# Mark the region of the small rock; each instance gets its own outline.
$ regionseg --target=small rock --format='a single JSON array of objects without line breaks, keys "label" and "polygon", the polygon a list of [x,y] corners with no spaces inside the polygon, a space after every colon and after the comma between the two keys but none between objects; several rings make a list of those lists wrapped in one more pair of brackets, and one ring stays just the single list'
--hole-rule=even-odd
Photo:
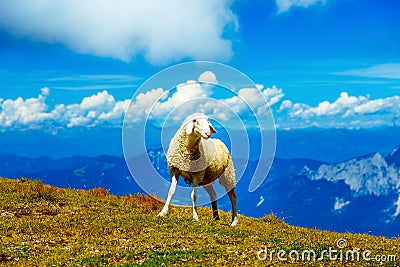
[{"label": "small rock", "polygon": [[12,217],[15,215],[13,213],[7,212],[2,212],[0,215],[2,217]]}]

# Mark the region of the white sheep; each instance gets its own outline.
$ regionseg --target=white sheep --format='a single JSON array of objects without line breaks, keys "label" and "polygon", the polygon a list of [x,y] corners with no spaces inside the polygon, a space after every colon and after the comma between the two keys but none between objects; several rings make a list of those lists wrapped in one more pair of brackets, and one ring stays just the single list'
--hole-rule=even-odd
[{"label": "white sheep", "polygon": [[170,202],[174,194],[179,177],[180,175],[188,183],[192,184],[193,188],[191,195],[193,211],[193,217],[197,222],[198,216],[196,209],[196,202],[198,186],[202,186],[209,195],[211,200],[214,219],[219,220],[216,193],[212,185],[214,181],[218,178],[221,185],[226,189],[232,205],[232,219],[231,226],[237,225],[238,221],[237,214],[235,185],[236,181],[233,163],[229,151],[223,142],[218,139],[210,139],[211,134],[216,133],[216,131],[205,114],[200,113],[196,113],[187,117],[184,122],[171,141],[167,154],[168,165],[172,179],[166,202],[158,216],[163,216],[167,214]]}]

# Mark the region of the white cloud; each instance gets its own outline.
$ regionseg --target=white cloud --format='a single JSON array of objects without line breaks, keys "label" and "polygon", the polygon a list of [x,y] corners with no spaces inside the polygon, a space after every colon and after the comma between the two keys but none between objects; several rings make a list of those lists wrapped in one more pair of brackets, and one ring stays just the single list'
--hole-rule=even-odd
[{"label": "white cloud", "polygon": [[50,89],[47,87],[45,87],[41,89],[41,92],[43,96],[48,96],[50,93]]},{"label": "white cloud", "polygon": [[388,64],[379,64],[375,65],[365,68],[356,69],[333,73],[333,74],[342,75],[347,75],[364,77],[375,78],[397,79],[400,79],[400,63],[392,63]]},{"label": "white cloud", "polygon": [[144,120],[148,115],[150,111],[151,107],[152,108],[155,102],[156,104],[166,92],[161,88],[156,88],[158,89],[153,89],[145,93],[140,93],[136,98],[129,108],[129,121],[131,122],[135,122]]},{"label": "white cloud", "polygon": [[106,122],[115,125],[120,125],[125,111],[131,100],[116,101],[113,96],[108,93],[108,91],[103,91],[91,96],[83,98],[81,102],[69,105],[57,104],[51,110],[46,103],[47,98],[50,94],[50,89],[46,87],[41,89],[41,94],[34,98],[23,99],[21,96],[14,100],[10,99],[0,101],[0,128],[36,128],[43,127],[49,124],[63,125],[67,127],[84,126],[94,126]]},{"label": "white cloud", "polygon": [[[320,102],[317,106],[313,107],[305,104],[299,103],[294,104],[289,100],[283,101],[278,112],[282,112],[286,111],[292,117],[299,117],[305,119],[309,119],[313,117],[326,116],[333,116],[337,115],[344,118],[349,117],[357,113],[372,113],[371,109],[368,107],[375,106],[375,102],[387,101],[388,102],[393,99],[388,99],[370,100],[365,96],[351,96],[346,92],[342,92],[338,98],[334,102],[324,101]],[[373,112],[376,112],[387,107],[381,105],[380,108],[374,110]],[[367,111],[368,108],[370,112]]]},{"label": "white cloud", "polygon": [[70,128],[78,126],[87,126],[91,121],[92,120],[88,117],[73,117],[71,119],[70,117],[67,127]]},{"label": "white cloud", "polygon": [[293,6],[298,6],[306,8],[317,3],[321,3],[323,4],[327,1],[325,0],[275,0],[276,4],[278,8],[278,13],[282,13],[287,11]]},{"label": "white cloud", "polygon": [[378,112],[380,110],[385,107],[385,102],[390,102],[383,99],[375,99],[377,100],[372,100],[355,107],[354,110],[356,113],[361,114],[365,114]]},{"label": "white cloud", "polygon": [[335,115],[343,113],[345,114],[341,115],[345,117],[349,116],[352,111],[352,108],[357,106],[364,102],[367,98],[363,96],[356,97],[354,96],[349,96],[347,92],[342,92],[338,98],[332,104],[328,101],[324,101],[320,103],[316,107],[312,107],[302,113],[302,116],[306,117],[328,115]]},{"label": "white cloud", "polygon": [[284,92],[283,94],[282,89],[278,88],[275,85],[270,88],[266,88],[263,91],[261,87],[260,89],[266,98],[267,101],[269,106],[272,106],[278,103],[284,96]]},{"label": "white cloud", "polygon": [[340,211],[341,209],[351,203],[349,202],[351,201],[344,201],[344,199],[336,197],[334,205],[334,210],[336,211]]},{"label": "white cloud", "polygon": [[199,82],[207,82],[211,83],[216,84],[218,83],[215,73],[214,73],[211,71],[206,71],[201,74],[200,75],[198,79]]},{"label": "white cloud", "polygon": [[383,99],[370,100],[354,108],[354,112],[358,114],[372,114],[382,112],[395,114],[400,114],[400,97],[398,96],[391,96],[393,97],[381,98]]},{"label": "white cloud", "polygon": [[177,86],[174,90],[168,91],[161,88],[155,88],[145,93],[138,94],[132,102],[128,99],[118,100],[106,90],[101,91],[83,98],[80,102],[69,104],[57,104],[50,106],[46,103],[51,91],[46,87],[42,88],[40,93],[37,97],[25,99],[21,97],[14,99],[0,99],[0,129],[11,128],[39,128],[54,124],[58,126],[70,127],[83,126],[92,127],[105,124],[120,127],[123,121],[126,110],[130,108],[127,118],[128,122],[142,122],[149,119],[159,122],[164,120],[168,116],[172,123],[180,122],[182,118],[193,112],[203,112],[220,121],[229,122],[238,116],[245,120],[255,115],[268,115],[267,108],[271,108],[277,127],[282,129],[316,127],[342,127],[347,128],[374,127],[386,125],[400,125],[400,96],[393,96],[385,98],[372,99],[368,96],[353,96],[344,91],[334,102],[323,101],[313,106],[302,103],[295,103],[288,99],[284,100],[283,90],[274,86],[266,88],[262,85],[257,85],[257,88],[243,88],[238,90],[236,95],[225,98],[214,99],[214,94],[218,88],[202,84],[196,81],[190,80]]},{"label": "white cloud", "polygon": [[116,102],[112,110],[103,112],[98,116],[99,120],[106,120],[117,119],[123,117],[131,102],[130,100],[126,100],[122,101]]},{"label": "white cloud", "polygon": [[56,106],[52,113],[56,114],[58,115],[54,118],[57,122],[66,124],[67,127],[84,126],[92,126],[101,125],[103,122],[111,125],[120,126],[122,123],[122,119],[131,101],[129,100],[116,101],[114,97],[105,90],[103,91],[91,96],[83,98],[79,104],[62,105],[56,105]]},{"label": "white cloud", "polygon": [[89,97],[85,97],[80,104],[80,108],[84,110],[92,109],[92,110],[98,107],[101,107],[108,106],[112,105],[115,101],[114,97],[108,93],[109,92],[105,90]]},{"label": "white cloud", "polygon": [[150,1],[142,0],[133,1],[125,0],[103,0],[99,1],[91,0],[84,1],[70,0],[61,0],[57,1],[47,0],[23,0],[19,1],[0,1],[0,27],[18,37],[27,37],[37,42],[60,43],[76,52],[129,61],[137,55],[143,55],[151,64],[164,64],[187,57],[193,59],[227,60],[232,56],[231,42],[223,37],[227,26],[232,25],[237,28],[237,20],[230,8],[231,1],[227,0],[213,1],[191,0]]},{"label": "white cloud", "polygon": [[372,99],[368,96],[351,96],[346,92],[342,92],[338,98],[333,102],[323,101],[314,106],[310,106],[303,103],[294,103],[290,100],[286,100],[282,101],[278,110],[276,110],[277,123],[283,128],[319,126],[320,127],[373,127],[387,125],[397,125],[400,117],[400,96],[395,96],[376,99]]},{"label": "white cloud", "polygon": [[256,88],[243,88],[238,91],[238,95],[227,99],[223,99],[222,102],[228,106],[234,111],[238,113],[241,113],[247,109],[251,108],[255,114],[260,114],[265,113],[265,109],[267,109],[272,106],[278,103],[284,96],[281,89],[274,86],[270,88],[266,88],[262,85],[258,84]]},{"label": "white cloud", "polygon": [[179,112],[178,117],[183,116],[185,117],[188,114],[196,112],[201,112],[208,113],[200,106],[196,106],[193,101],[196,101],[196,99],[206,98],[210,96],[211,91],[209,86],[204,86],[200,83],[193,80],[189,80],[185,83],[179,84],[176,89],[168,92],[166,91],[162,93],[166,95],[164,95],[162,100],[157,103],[155,99],[152,103],[156,104],[151,112],[151,118],[154,119],[165,118],[165,115],[168,114],[175,109],[179,107],[179,109],[175,112]]},{"label": "white cloud", "polygon": [[141,79],[141,78],[129,75],[121,75],[117,74],[113,75],[107,74],[98,74],[94,75],[81,75],[62,77],[58,77],[49,79],[49,81],[58,81],[62,82],[75,81],[85,82],[86,83],[92,81],[97,81],[95,82],[102,81],[115,83],[120,82],[128,82],[137,81]]},{"label": "white cloud", "polygon": [[52,117],[52,114],[47,112],[48,107],[45,102],[46,98],[49,93],[49,88],[42,88],[41,93],[37,98],[29,98],[25,100],[19,96],[16,100],[7,99],[7,100],[0,101],[0,106],[1,110],[0,117],[0,125],[4,126],[9,127],[16,123],[23,125],[28,125],[32,123],[39,123],[43,121]]},{"label": "white cloud", "polygon": [[67,90],[77,91],[90,90],[96,90],[96,91],[108,89],[117,89],[134,88],[139,85],[135,85],[141,78],[129,75],[117,75],[99,74],[97,75],[80,75],[60,77],[51,78],[47,80],[47,81],[52,89]]}]

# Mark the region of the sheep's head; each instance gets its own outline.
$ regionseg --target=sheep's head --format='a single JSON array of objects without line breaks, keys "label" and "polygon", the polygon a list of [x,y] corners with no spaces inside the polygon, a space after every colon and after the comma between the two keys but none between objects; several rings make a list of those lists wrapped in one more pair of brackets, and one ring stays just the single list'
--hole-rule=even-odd
[{"label": "sheep's head", "polygon": [[208,117],[206,115],[202,114],[194,114],[188,117],[190,118],[186,120],[186,124],[185,128],[188,135],[194,134],[205,139],[209,139],[211,135],[212,134],[217,133],[217,132],[210,122]]}]

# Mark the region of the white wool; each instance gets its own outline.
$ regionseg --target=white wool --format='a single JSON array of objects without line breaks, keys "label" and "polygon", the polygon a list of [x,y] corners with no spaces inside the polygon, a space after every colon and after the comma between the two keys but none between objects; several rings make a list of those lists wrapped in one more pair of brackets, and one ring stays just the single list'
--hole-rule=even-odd
[{"label": "white wool", "polygon": [[[167,200],[162,210],[157,216],[164,216],[168,211],[168,207],[176,188],[177,179],[181,176],[189,183],[195,185],[191,194],[193,207],[193,218],[198,221],[198,216],[195,205],[197,193],[197,185],[201,185],[205,187],[209,187],[208,192],[212,201],[213,207],[213,213],[216,212],[218,218],[218,212],[216,208],[216,204],[215,193],[212,184],[218,177],[220,183],[227,191],[232,204],[232,221],[231,226],[235,226],[238,222],[236,204],[236,195],[235,190],[236,178],[233,163],[229,151],[224,143],[218,139],[209,139],[211,129],[215,133],[216,131],[208,121],[208,117],[204,114],[200,113],[196,113],[187,117],[184,122],[175,135],[171,140],[167,155],[168,166],[172,176],[173,181],[169,191]],[[200,124],[201,129],[197,128],[195,134],[195,127],[199,127]],[[209,129],[205,128],[208,123]],[[199,122],[195,120],[204,120]]]},{"label": "white wool", "polygon": [[178,139],[179,135],[183,134],[184,128],[180,128],[172,139],[167,153],[167,159],[169,164],[183,171],[192,172],[198,172],[206,169],[214,159],[216,155],[216,151],[215,146],[213,139],[206,140],[202,139],[199,146],[200,152],[200,158],[196,160],[190,160],[185,158],[182,153],[182,148],[179,147],[179,143]]}]

